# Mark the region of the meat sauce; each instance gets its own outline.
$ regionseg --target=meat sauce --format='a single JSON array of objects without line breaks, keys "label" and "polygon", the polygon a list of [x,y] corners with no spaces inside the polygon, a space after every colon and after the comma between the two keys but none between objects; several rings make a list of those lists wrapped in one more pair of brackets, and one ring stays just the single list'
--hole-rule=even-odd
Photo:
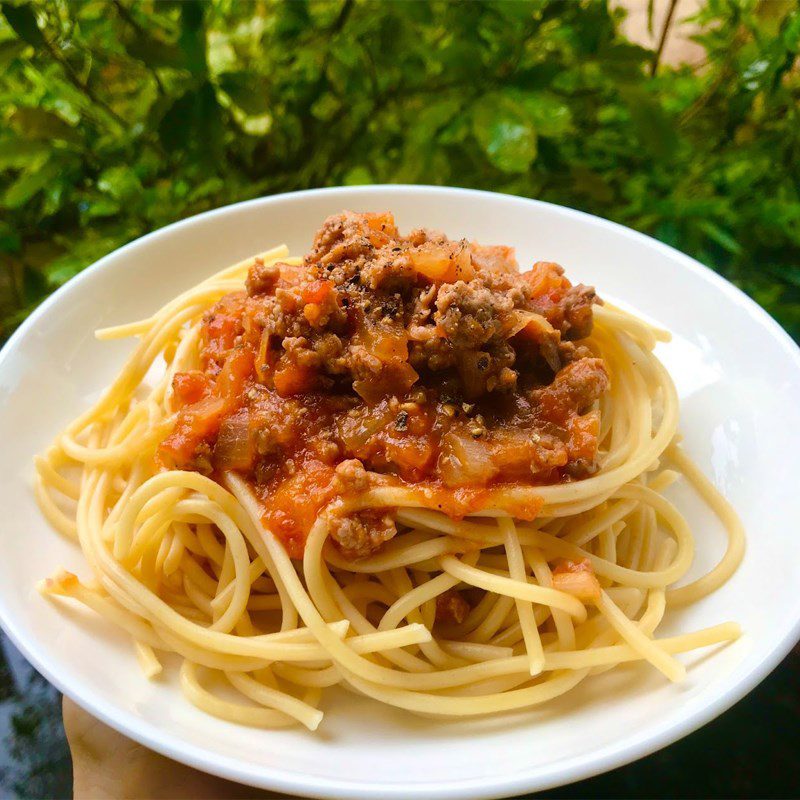
[{"label": "meat sauce", "polygon": [[[321,510],[340,497],[355,496],[377,485],[405,485],[454,518],[488,507],[502,507],[508,486],[535,486],[580,479],[595,471],[600,420],[596,402],[610,385],[605,365],[580,342],[591,333],[594,290],[570,284],[559,266],[543,261],[520,273],[511,248],[450,240],[435,232],[421,229],[401,237],[390,214],[345,213],[326,219],[302,265],[255,263],[248,276],[245,291],[224,296],[203,319],[200,369],[175,375],[172,392],[178,413],[175,428],[158,449],[161,465],[213,474],[233,469],[248,478],[264,504],[264,520],[294,558],[302,556],[305,538]],[[375,551],[396,532],[391,508],[332,517],[331,537],[346,556],[358,559]],[[533,519],[541,505],[535,501],[505,509],[519,517]]]}]

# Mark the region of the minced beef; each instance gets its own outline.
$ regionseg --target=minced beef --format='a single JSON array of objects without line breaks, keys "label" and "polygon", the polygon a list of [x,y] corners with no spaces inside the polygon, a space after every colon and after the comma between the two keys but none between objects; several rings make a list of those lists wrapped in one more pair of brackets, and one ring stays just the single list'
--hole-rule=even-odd
[{"label": "minced beef", "polygon": [[512,248],[449,240],[439,232],[419,228],[403,238],[390,215],[344,212],[328,218],[318,232],[298,276],[296,268],[286,268],[292,280],[285,279],[280,268],[254,264],[246,285],[253,302],[260,305],[268,342],[267,356],[278,363],[278,371],[304,370],[303,378],[278,382],[288,392],[348,384],[368,402],[385,393],[403,394],[428,373],[439,374],[455,392],[470,400],[486,394],[514,392],[518,384],[520,370],[549,368],[555,373],[563,363],[558,350],[566,341],[585,338],[591,331],[594,290],[584,286],[570,286],[559,266],[542,262],[530,273],[519,273]]},{"label": "minced beef", "polygon": [[448,339],[457,350],[477,350],[490,341],[502,339],[508,316],[514,307],[513,300],[506,295],[491,290],[482,285],[475,286],[473,282],[458,281],[455,283],[442,285],[437,293],[434,320],[444,338]]},{"label": "minced beef", "polygon": [[396,535],[397,531],[395,523],[390,514],[384,511],[366,510],[346,516],[332,515],[330,521],[330,535],[344,556],[350,559],[357,559],[367,557],[379,549],[381,545]]},{"label": "minced beef", "polygon": [[450,589],[437,596],[436,601],[435,623],[455,625],[464,622],[470,610],[469,604],[459,591],[454,589]]},{"label": "minced beef", "polygon": [[280,277],[280,270],[278,266],[274,264],[265,265],[262,259],[258,258],[249,271],[246,281],[246,287],[248,294],[253,295],[266,294],[273,291],[277,282]]},{"label": "minced beef", "polygon": [[[418,487],[436,500],[437,507],[457,517],[481,509],[498,484],[543,485],[582,478],[596,470],[600,416],[595,404],[610,385],[606,366],[588,347],[596,298],[593,288],[569,283],[560,265],[543,261],[520,273],[512,248],[449,239],[440,232],[421,228],[401,236],[390,214],[342,212],[325,220],[302,264],[254,262],[246,281],[246,291],[225,295],[203,319],[199,370],[175,375],[171,399],[177,412],[175,428],[159,447],[158,458],[162,465],[215,475],[232,469],[246,475],[262,500],[265,524],[280,538],[293,558],[301,557],[307,533],[327,507],[332,541],[347,557],[362,558],[376,551],[397,532],[391,508],[343,514],[334,503],[382,486]],[[468,610],[456,592],[441,597],[439,617],[457,623]],[[536,512],[524,505],[521,516]]]}]

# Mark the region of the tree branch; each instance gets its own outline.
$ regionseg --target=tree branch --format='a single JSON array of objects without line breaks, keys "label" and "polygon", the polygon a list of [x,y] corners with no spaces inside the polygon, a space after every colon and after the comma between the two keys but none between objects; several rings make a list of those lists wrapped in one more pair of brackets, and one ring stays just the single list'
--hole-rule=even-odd
[{"label": "tree branch", "polygon": [[[143,36],[147,35],[146,32],[133,16],[128,8],[119,0],[113,0],[113,4],[119,16],[124,21],[139,34]],[[146,64],[149,71],[152,75],[159,91],[160,95],[166,95],[165,88],[157,72],[156,68]]]},{"label": "tree branch", "polygon": [[127,121],[118,114],[107,104],[95,95],[94,91],[85,83],[81,79],[70,63],[66,60],[58,50],[47,37],[43,35],[43,39],[46,49],[56,63],[60,65],[66,74],[69,81],[93,103],[101,108],[119,124],[123,127],[127,127]]},{"label": "tree branch", "polygon": [[672,23],[678,0],[670,0],[670,2],[662,29],[659,41],[651,66],[651,76],[655,76],[657,72],[658,68]]}]

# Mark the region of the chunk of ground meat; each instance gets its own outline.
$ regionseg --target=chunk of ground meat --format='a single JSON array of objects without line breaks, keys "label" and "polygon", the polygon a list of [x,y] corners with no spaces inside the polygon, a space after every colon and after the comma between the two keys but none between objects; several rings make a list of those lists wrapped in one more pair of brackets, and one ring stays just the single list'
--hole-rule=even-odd
[{"label": "chunk of ground meat", "polygon": [[335,474],[341,485],[341,493],[365,490],[369,484],[369,476],[361,461],[357,459],[349,459],[342,462],[336,467]]},{"label": "chunk of ground meat", "polygon": [[545,416],[552,421],[562,421],[569,412],[574,410],[582,414],[609,389],[610,382],[603,360],[599,358],[582,358],[569,364],[559,371],[550,385],[533,393],[534,398],[539,404]]},{"label": "chunk of ground meat", "polygon": [[280,267],[276,264],[272,264],[266,265],[259,257],[248,271],[248,275],[246,281],[246,288],[249,295],[253,296],[261,294],[267,294],[273,290],[280,276]]},{"label": "chunk of ground meat", "polygon": [[212,452],[212,448],[208,442],[201,442],[195,449],[194,453],[188,464],[183,468],[199,472],[204,475],[210,475],[213,471]]},{"label": "chunk of ground meat", "polygon": [[409,346],[409,363],[417,370],[429,370],[435,372],[445,370],[455,365],[455,353],[452,343],[447,339],[440,337],[433,337],[422,341],[410,341]]},{"label": "chunk of ground meat", "polygon": [[396,524],[389,513],[373,510],[365,510],[346,516],[332,516],[330,523],[330,536],[336,544],[342,555],[351,560],[365,558],[378,551],[384,543],[394,537],[397,533]]},{"label": "chunk of ground meat", "polygon": [[440,243],[448,241],[446,235],[442,232],[437,230],[425,228],[418,228],[413,230],[404,238],[413,246],[417,247],[429,242]]},{"label": "chunk of ground meat", "polygon": [[260,392],[254,387],[249,394],[250,423],[256,451],[260,456],[273,456],[281,451],[284,447],[295,439],[306,423],[308,410],[300,401],[290,398],[277,403],[267,391]]},{"label": "chunk of ground meat", "polygon": [[458,281],[452,284],[446,284],[441,287],[437,295],[434,319],[444,336],[450,340],[456,348],[477,349],[489,342],[502,336],[508,316],[514,307],[513,301],[505,295],[491,290],[474,282]]},{"label": "chunk of ground meat", "polygon": [[400,237],[391,214],[357,214],[347,211],[327,218],[316,235],[312,249],[306,257],[305,263],[317,270],[320,275],[332,280],[338,285],[350,284],[388,291],[407,288],[415,282],[416,275],[406,255],[408,244]]},{"label": "chunk of ground meat", "polygon": [[[421,229],[401,237],[390,214],[359,214],[345,212],[329,217],[318,232],[303,268],[276,279],[275,269],[254,265],[249,280],[250,301],[258,306],[256,320],[267,336],[272,360],[280,371],[293,364],[305,371],[310,380],[281,381],[283,395],[348,381],[358,395],[371,403],[387,392],[401,396],[423,372],[446,373],[464,384],[453,391],[470,401],[490,392],[511,392],[516,388],[520,370],[539,374],[543,362],[555,373],[566,361],[558,352],[565,339],[582,339],[591,329],[594,290],[583,286],[571,287],[557,264],[538,264],[531,273],[519,274],[512,248],[451,241],[439,232]],[[518,321],[531,310],[553,321],[548,335],[519,335]]]},{"label": "chunk of ground meat", "polygon": [[436,599],[436,605],[435,622],[445,624],[461,624],[466,618],[471,608],[468,603],[456,589],[450,589],[439,595]]},{"label": "chunk of ground meat", "polygon": [[568,364],[583,358],[587,358],[592,357],[592,353],[590,349],[584,345],[577,345],[573,342],[569,341],[563,341],[558,344],[558,356],[562,365]]},{"label": "chunk of ground meat", "polygon": [[591,334],[593,323],[592,305],[598,300],[594,288],[581,284],[570,287],[562,300],[564,313],[563,337],[568,340],[574,340],[586,338]]},{"label": "chunk of ground meat", "polygon": [[419,329],[428,321],[435,307],[435,303],[437,294],[437,285],[432,285],[423,289],[415,295],[411,303],[406,306],[406,324],[413,339],[415,335],[425,337],[434,335],[434,331],[430,328],[424,333]]},{"label": "chunk of ground meat", "polygon": [[580,458],[567,463],[564,468],[564,473],[572,479],[579,480],[589,477],[597,471],[598,467],[597,461],[583,458]]},{"label": "chunk of ground meat", "polygon": [[463,395],[469,399],[477,398],[488,392],[499,391],[503,392],[513,390],[517,382],[517,372],[512,368],[516,359],[516,350],[506,342],[501,341],[482,350],[465,350],[457,352],[455,361],[463,389]]},{"label": "chunk of ground meat", "polygon": [[306,257],[306,264],[334,265],[354,260],[361,256],[369,255],[376,247],[386,243],[398,233],[388,215],[380,215],[384,218],[375,230],[374,221],[379,215],[371,214],[362,214],[346,211],[327,218],[315,235],[313,246]]}]

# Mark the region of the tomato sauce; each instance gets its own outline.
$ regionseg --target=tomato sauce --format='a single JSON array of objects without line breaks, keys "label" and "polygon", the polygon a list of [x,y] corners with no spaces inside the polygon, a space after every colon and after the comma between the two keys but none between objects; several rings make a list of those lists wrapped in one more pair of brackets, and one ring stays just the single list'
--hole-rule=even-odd
[{"label": "tomato sauce", "polygon": [[[558,266],[541,261],[528,272],[517,273],[512,250],[432,238],[427,231],[400,238],[389,215],[346,215],[326,221],[304,266],[255,264],[248,279],[248,290],[223,297],[203,319],[200,368],[175,375],[171,400],[177,412],[175,428],[158,448],[157,459],[164,468],[194,469],[214,476],[233,469],[249,478],[264,506],[264,521],[295,559],[302,556],[305,538],[320,513],[336,499],[389,483],[409,488],[428,506],[457,519],[491,506],[530,521],[540,512],[541,500],[513,501],[513,489],[574,480],[591,473],[596,460],[600,420],[595,401],[609,386],[603,362],[569,341],[570,332],[585,334],[594,294],[569,283]],[[334,526],[332,537],[347,552],[365,554],[387,538],[388,521],[366,514]]]}]

